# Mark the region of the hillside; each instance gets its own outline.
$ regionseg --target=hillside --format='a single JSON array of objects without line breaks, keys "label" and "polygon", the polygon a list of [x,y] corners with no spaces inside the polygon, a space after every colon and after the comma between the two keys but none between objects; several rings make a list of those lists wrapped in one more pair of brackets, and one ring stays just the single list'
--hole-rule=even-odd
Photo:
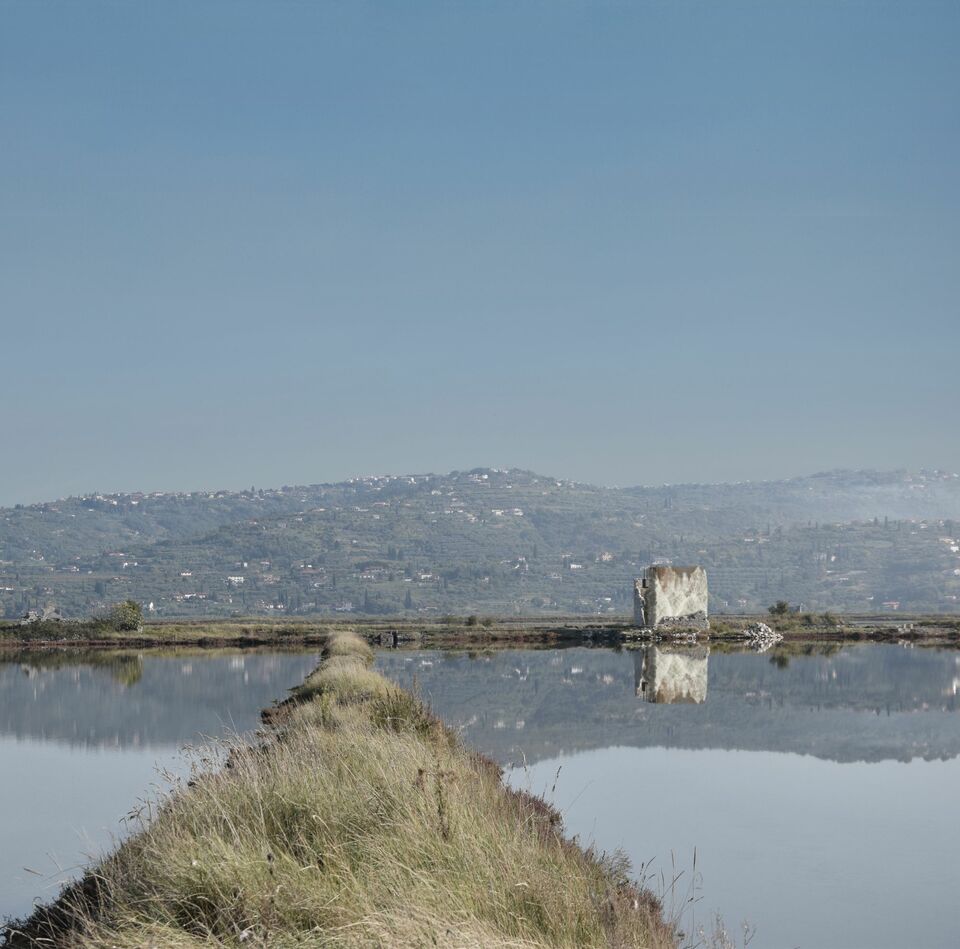
[{"label": "hillside", "polygon": [[129,595],[152,605],[157,616],[350,613],[544,613],[616,614],[630,611],[631,579],[645,565],[656,560],[702,563],[709,571],[714,611],[755,611],[782,597],[814,610],[880,611],[885,603],[898,603],[901,611],[950,611],[960,609],[960,558],[954,521],[960,521],[960,478],[939,472],[833,472],[783,481],[605,489],[516,470],[480,469],[443,475],[368,478],[337,484],[238,492],[95,495],[0,510],[0,612],[9,617],[40,606],[57,605],[69,615],[81,615]]}]

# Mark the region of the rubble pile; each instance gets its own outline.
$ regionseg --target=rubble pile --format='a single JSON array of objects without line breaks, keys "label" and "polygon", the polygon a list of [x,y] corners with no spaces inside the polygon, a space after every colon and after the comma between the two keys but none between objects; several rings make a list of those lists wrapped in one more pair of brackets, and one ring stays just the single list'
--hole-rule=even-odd
[{"label": "rubble pile", "polygon": [[761,621],[750,625],[743,632],[749,646],[759,652],[764,652],[783,641],[783,635],[775,631]]}]

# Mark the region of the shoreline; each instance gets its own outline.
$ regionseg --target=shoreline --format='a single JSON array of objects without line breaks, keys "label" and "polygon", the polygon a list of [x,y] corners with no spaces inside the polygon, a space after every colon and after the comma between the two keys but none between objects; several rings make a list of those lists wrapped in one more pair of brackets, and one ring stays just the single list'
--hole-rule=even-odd
[{"label": "shoreline", "polygon": [[35,624],[0,624],[0,656],[6,650],[99,649],[129,649],[146,650],[183,646],[201,649],[320,646],[339,631],[349,628],[373,643],[388,645],[420,645],[427,648],[508,648],[512,646],[616,645],[634,643],[695,641],[711,645],[744,643],[743,629],[761,621],[783,636],[783,642],[835,644],[868,642],[960,647],[960,619],[953,615],[897,616],[898,623],[866,616],[836,616],[829,624],[809,622],[793,617],[718,614],[711,618],[711,629],[701,630],[677,628],[659,631],[641,630],[626,621],[599,622],[574,618],[546,619],[501,618],[478,621],[414,621],[403,618],[355,622],[331,621],[261,622],[250,620],[224,620],[146,623],[138,633],[106,632],[101,625],[82,621],[67,621],[37,629]]},{"label": "shoreline", "polygon": [[264,728],[252,745],[233,745],[222,768],[206,772],[164,798],[155,818],[51,902],[8,930],[6,946],[265,945],[622,946],[676,947],[680,937],[653,894],[630,879],[625,866],[564,837],[560,815],[542,800],[504,785],[500,766],[469,748],[415,697],[372,670],[373,652],[361,636],[341,628],[326,640],[320,665],[285,700],[263,711]]}]

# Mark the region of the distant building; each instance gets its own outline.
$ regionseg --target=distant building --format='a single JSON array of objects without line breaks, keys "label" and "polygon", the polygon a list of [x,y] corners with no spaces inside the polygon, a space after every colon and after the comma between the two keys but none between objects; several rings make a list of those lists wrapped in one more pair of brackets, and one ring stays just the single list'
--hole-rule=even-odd
[{"label": "distant building", "polygon": [[640,627],[654,629],[662,626],[708,628],[708,587],[706,574],[702,567],[651,566],[646,569],[643,577],[634,581],[634,624]]}]

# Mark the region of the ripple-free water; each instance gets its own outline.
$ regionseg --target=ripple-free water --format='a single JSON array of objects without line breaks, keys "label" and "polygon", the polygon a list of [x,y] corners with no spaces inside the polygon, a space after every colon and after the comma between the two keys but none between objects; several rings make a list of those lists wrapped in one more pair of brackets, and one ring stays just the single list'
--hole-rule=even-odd
[{"label": "ripple-free water", "polygon": [[0,653],[0,918],[26,916],[35,901],[53,899],[63,883],[76,877],[92,856],[102,854],[124,830],[123,817],[168,786],[166,774],[183,775],[190,767],[181,747],[228,733],[242,733],[258,727],[260,710],[298,684],[317,663],[316,653],[183,653],[171,655],[64,651],[55,653]]},{"label": "ripple-free water", "polygon": [[733,934],[746,919],[757,929],[750,949],[876,949],[908,946],[935,949],[960,946],[960,823],[955,816],[960,776],[960,652],[860,645],[758,654],[653,647],[618,651],[602,649],[518,650],[474,654],[401,650],[378,653],[377,668],[406,687],[415,687],[445,721],[461,729],[466,741],[506,765],[510,783],[547,794],[564,813],[567,831],[608,851],[623,849],[637,867],[650,864],[669,879],[675,870],[685,871],[673,893],[679,903],[689,894],[696,847],[698,901],[682,915],[686,930],[693,932],[719,909]]}]

